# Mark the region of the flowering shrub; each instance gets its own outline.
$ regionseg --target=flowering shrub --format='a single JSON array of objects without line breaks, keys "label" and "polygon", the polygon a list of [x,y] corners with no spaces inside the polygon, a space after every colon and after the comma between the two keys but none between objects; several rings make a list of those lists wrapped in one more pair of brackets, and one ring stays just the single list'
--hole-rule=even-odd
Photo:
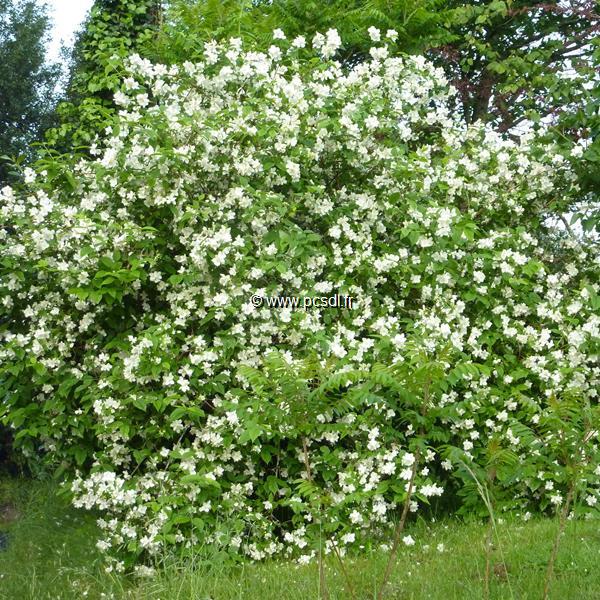
[{"label": "flowering shrub", "polygon": [[[529,136],[510,142],[481,125],[465,128],[448,110],[449,87],[441,71],[419,58],[390,57],[384,42],[372,48],[370,60],[345,70],[332,59],[341,42],[334,30],[307,43],[302,37],[289,42],[280,31],[267,54],[244,49],[239,40],[206,43],[203,63],[164,66],[131,56],[115,99],[121,108],[117,124],[91,150],[92,157],[72,165],[56,160],[26,173],[26,188],[1,190],[2,240],[2,420],[16,429],[17,444],[32,458],[38,453],[71,475],[75,505],[102,510],[100,547],[137,558],[176,543],[188,548],[201,538],[255,559],[281,554],[309,561],[321,536],[343,549],[386,527],[414,483],[413,513],[436,496],[471,507],[478,500],[463,464],[485,470],[506,506],[524,511],[559,506],[574,470],[586,507],[595,507],[599,486],[597,412],[599,315],[598,254],[570,239],[546,246],[537,239],[546,213],[568,207],[578,193],[566,158]],[[256,308],[251,296],[343,294],[357,299],[351,308]]]}]

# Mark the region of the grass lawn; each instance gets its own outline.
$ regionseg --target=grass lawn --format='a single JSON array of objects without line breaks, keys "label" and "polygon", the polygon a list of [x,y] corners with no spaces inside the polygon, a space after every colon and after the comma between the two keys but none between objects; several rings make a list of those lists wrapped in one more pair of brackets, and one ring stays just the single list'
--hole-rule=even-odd
[{"label": "grass lawn", "polygon": [[[8,547],[0,552],[0,598],[4,600],[83,599],[229,599],[270,600],[315,599],[319,597],[319,581],[317,565],[302,566],[281,562],[229,567],[215,556],[196,565],[166,559],[156,576],[148,579],[136,579],[104,573],[101,556],[95,547],[96,528],[93,517],[71,508],[58,496],[52,484],[10,481],[0,482],[0,505],[5,507],[4,517],[0,516],[0,532],[8,533]],[[484,586],[486,525],[480,522],[446,521],[432,523],[418,522],[409,525],[408,533],[416,540],[415,546],[402,547],[385,598],[402,599],[485,599]],[[508,519],[498,525],[498,537],[494,546],[489,598],[541,599],[547,562],[557,529],[557,520],[539,519],[526,522]],[[563,600],[600,600],[600,520],[569,522],[560,546],[550,598]],[[385,566],[386,556],[382,551],[344,560],[356,600],[374,598]],[[330,599],[353,599],[349,586],[333,556],[327,559],[326,576]],[[6,506],[11,506],[12,514],[6,514]]]}]

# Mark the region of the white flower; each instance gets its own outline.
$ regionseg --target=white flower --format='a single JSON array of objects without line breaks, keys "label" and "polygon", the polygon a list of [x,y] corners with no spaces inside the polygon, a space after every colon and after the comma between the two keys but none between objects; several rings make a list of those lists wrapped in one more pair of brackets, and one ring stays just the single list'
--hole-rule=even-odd
[{"label": "white flower", "polygon": [[365,120],[365,126],[369,129],[374,129],[378,127],[379,125],[379,120],[376,116],[372,115],[369,115]]},{"label": "white flower", "polygon": [[363,518],[361,514],[356,510],[354,510],[350,513],[349,517],[351,522],[355,524],[358,524],[363,522]]},{"label": "white flower", "polygon": [[270,57],[271,58],[275,61],[279,61],[283,55],[282,50],[278,47],[274,45],[271,45],[268,49],[268,53]]},{"label": "white flower", "polygon": [[381,33],[379,29],[373,26],[372,26],[368,28],[368,33],[371,40],[375,42],[379,42],[381,39]]},{"label": "white flower", "polygon": [[420,487],[420,493],[426,497],[439,496],[443,493],[444,489],[443,487],[432,484],[428,484]]},{"label": "white flower", "polygon": [[550,498],[550,502],[555,505],[560,505],[562,502],[562,498],[561,494],[558,493],[553,495]]},{"label": "white flower", "polygon": [[134,568],[134,572],[137,577],[144,578],[152,577],[156,574],[156,570],[152,567],[145,565],[136,565]]},{"label": "white flower", "polygon": [[343,358],[347,353],[347,351],[344,347],[340,342],[339,340],[334,340],[330,345],[330,352],[335,356],[339,358]]},{"label": "white flower", "polygon": [[305,48],[306,46],[306,40],[304,36],[297,36],[292,42],[292,46],[296,48]]},{"label": "white flower", "polygon": [[341,539],[342,543],[346,544],[350,544],[354,542],[356,538],[356,537],[354,533],[350,532],[343,535]]},{"label": "white flower", "polygon": [[233,425],[238,424],[239,420],[237,413],[234,411],[227,411],[225,414],[228,422]]},{"label": "white flower", "polygon": [[318,50],[322,48],[325,43],[325,37],[322,33],[318,32],[313,36],[312,43],[313,47]]},{"label": "white flower", "polygon": [[325,58],[331,58],[341,46],[341,39],[336,29],[331,29],[327,31],[324,43],[321,48],[321,52]]},{"label": "white flower", "polygon": [[575,145],[571,150],[571,156],[576,158],[580,158],[583,154],[583,148],[579,145]]},{"label": "white flower", "polygon": [[380,443],[375,439],[370,439],[367,445],[367,448],[372,451],[373,451],[379,448],[380,447]]},{"label": "white flower", "polygon": [[401,460],[402,465],[406,467],[409,467],[413,465],[415,461],[415,457],[413,454],[406,452],[408,453],[405,453]]},{"label": "white flower", "polygon": [[288,159],[285,164],[286,169],[291,178],[294,182],[300,180],[300,166],[299,164]]},{"label": "white flower", "polygon": [[408,535],[407,535],[402,538],[403,543],[407,546],[411,546],[415,545],[415,541],[412,536]]},{"label": "white flower", "polygon": [[386,59],[389,55],[389,50],[385,47],[370,47],[369,53],[374,60],[378,61],[382,61]]},{"label": "white flower", "polygon": [[278,28],[273,31],[273,39],[283,40],[287,38],[286,37],[282,29]]}]

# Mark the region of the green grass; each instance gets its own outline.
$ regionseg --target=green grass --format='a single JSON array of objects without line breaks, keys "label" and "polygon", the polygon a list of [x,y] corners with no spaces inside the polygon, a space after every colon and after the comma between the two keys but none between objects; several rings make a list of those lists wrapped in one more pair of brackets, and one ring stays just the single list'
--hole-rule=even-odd
[{"label": "green grass", "polygon": [[[284,561],[228,567],[216,556],[194,569],[190,562],[166,561],[156,576],[147,580],[105,574],[99,552],[95,548],[96,527],[92,516],[68,507],[51,484],[6,481],[0,484],[0,505],[9,501],[18,508],[21,517],[10,524],[0,524],[0,530],[10,530],[10,547],[0,554],[0,598],[10,600],[79,599],[197,599],[302,600],[319,598],[317,565],[299,567]],[[417,522],[410,525],[408,531],[416,541],[415,547],[401,547],[386,598],[400,599],[479,600],[484,598],[485,545],[486,527],[482,522],[453,520],[434,523]],[[541,599],[547,561],[557,528],[556,520],[538,519],[527,522],[508,520],[500,524],[492,560],[498,574],[492,574],[490,599]],[[550,598],[565,600],[600,599],[600,521],[569,521],[560,547]],[[385,564],[386,554],[379,552],[345,560],[357,600],[374,598]],[[352,598],[336,561],[327,559],[326,576],[331,600]],[[444,545],[444,552],[437,551],[438,543]]]}]

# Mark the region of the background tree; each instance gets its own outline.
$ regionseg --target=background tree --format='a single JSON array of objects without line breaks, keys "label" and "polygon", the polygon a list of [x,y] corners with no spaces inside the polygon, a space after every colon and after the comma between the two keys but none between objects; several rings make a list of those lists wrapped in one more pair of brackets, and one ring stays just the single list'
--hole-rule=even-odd
[{"label": "background tree", "polygon": [[208,37],[220,37],[239,36],[267,46],[271,43],[273,29],[282,28],[288,37],[303,35],[309,37],[332,28],[337,29],[344,42],[344,48],[340,50],[338,57],[346,63],[351,63],[366,57],[371,41],[365,31],[372,25],[383,30],[394,29],[398,32],[397,46],[405,52],[420,53],[435,40],[436,44],[451,42],[451,37],[443,28],[444,22],[449,18],[447,3],[443,0],[351,0],[346,2],[339,0],[275,0],[224,0],[173,0],[169,5],[169,16],[166,20],[161,50],[163,54],[177,59],[201,50],[201,42]]},{"label": "background tree", "polygon": [[451,38],[448,43],[426,42],[426,54],[445,70],[458,93],[456,108],[468,124],[480,120],[493,124],[502,133],[513,134],[526,123],[544,123],[550,126],[550,136],[568,149],[578,144],[576,168],[582,190],[579,202],[572,208],[572,220],[581,220],[585,231],[599,227],[598,197],[600,190],[600,139],[598,135],[600,120],[600,13],[596,0],[574,0],[540,3],[532,0],[468,2],[450,0],[444,4],[450,8],[448,21],[443,25]]},{"label": "background tree", "polygon": [[[7,157],[31,157],[31,143],[40,139],[43,132],[52,122],[55,93],[55,86],[59,73],[58,65],[47,64],[45,49],[50,22],[46,7],[33,1],[0,0],[0,155]],[[6,160],[1,160],[0,165],[0,184],[8,180],[10,169]]]},{"label": "background tree", "polygon": [[398,33],[396,44],[398,50],[409,53],[426,53],[443,67],[460,93],[460,109],[467,123],[477,120],[494,121],[501,131],[507,131],[526,119],[569,112],[588,90],[572,83],[581,79],[592,80],[597,64],[598,34],[600,30],[600,15],[595,0],[550,1],[542,4],[533,0],[491,0],[466,2],[462,0],[326,0],[321,2],[296,0],[232,0],[224,1],[173,0],[170,4],[170,17],[165,25],[170,39],[179,38],[172,51],[194,52],[206,37],[240,35],[269,45],[273,28],[282,28],[288,36],[309,35],[335,27],[345,42],[340,58],[349,61],[357,60],[367,52],[371,41],[365,32],[371,25],[382,30],[393,29]]}]

